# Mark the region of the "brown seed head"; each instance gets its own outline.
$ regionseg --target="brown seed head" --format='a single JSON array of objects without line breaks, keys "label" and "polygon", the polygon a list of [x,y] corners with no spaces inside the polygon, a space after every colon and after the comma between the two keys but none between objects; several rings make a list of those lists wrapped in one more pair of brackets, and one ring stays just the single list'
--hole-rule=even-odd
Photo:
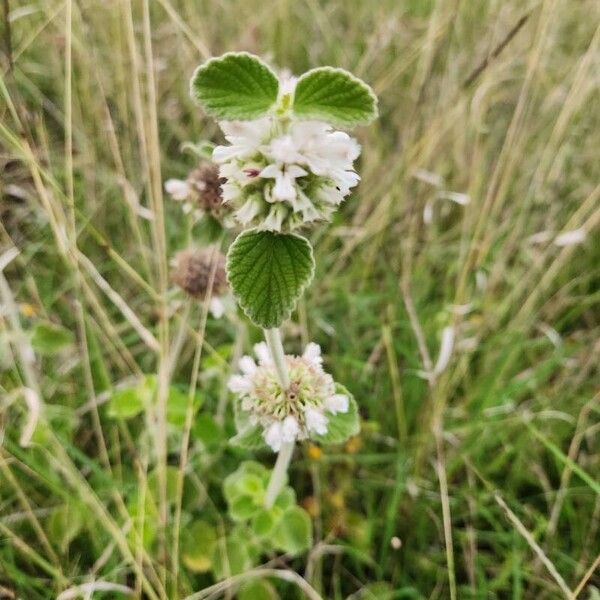
[{"label": "brown seed head", "polygon": [[218,164],[203,162],[188,175],[187,182],[190,188],[190,200],[197,205],[198,208],[215,216],[219,215],[225,208],[223,204],[221,188],[221,184],[225,182],[225,178],[220,178]]},{"label": "brown seed head", "polygon": [[172,274],[172,281],[193,298],[204,298],[211,281],[211,275],[217,263],[212,288],[212,295],[219,296],[226,292],[227,286],[224,255],[217,250],[210,248],[199,249],[195,248],[189,248],[178,253],[175,257],[175,265]]}]

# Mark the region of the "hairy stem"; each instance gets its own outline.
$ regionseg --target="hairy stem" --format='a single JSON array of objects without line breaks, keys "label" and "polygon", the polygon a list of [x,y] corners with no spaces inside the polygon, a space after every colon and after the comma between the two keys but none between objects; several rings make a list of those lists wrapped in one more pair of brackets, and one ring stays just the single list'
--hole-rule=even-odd
[{"label": "hairy stem", "polygon": [[[282,487],[295,444],[294,442],[288,442],[283,444],[279,452],[268,486],[265,498],[265,508],[271,508]],[[280,383],[285,391],[289,387],[290,383],[280,331],[278,328],[264,329],[265,337],[277,374]]]},{"label": "hairy stem", "polygon": [[282,343],[280,330],[277,328],[263,330],[268,347],[280,382],[284,390],[287,390],[290,384],[289,376],[285,362],[285,356]]},{"label": "hairy stem", "polygon": [[264,506],[268,509],[272,507],[283,485],[289,464],[294,450],[295,442],[286,442],[283,443],[279,452],[277,458],[266,492]]}]

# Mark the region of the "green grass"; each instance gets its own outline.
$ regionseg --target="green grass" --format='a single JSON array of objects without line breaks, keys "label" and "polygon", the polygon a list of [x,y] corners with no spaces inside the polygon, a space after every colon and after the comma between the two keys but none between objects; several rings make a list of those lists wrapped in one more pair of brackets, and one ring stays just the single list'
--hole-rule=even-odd
[{"label": "green grass", "polygon": [[[316,278],[284,332],[287,351],[297,351],[309,338],[322,344],[328,369],[355,394],[364,421],[361,436],[316,458],[307,448],[298,448],[290,473],[291,486],[314,517],[315,547],[299,558],[261,556],[254,565],[269,563],[270,582],[281,598],[315,597],[330,598],[596,598],[600,587],[599,405],[600,321],[599,4],[590,0],[527,2],[381,0],[155,1],[84,2],[10,2],[10,34],[3,20],[0,96],[0,250],[20,250],[0,277],[0,598],[50,599],[74,585],[101,580],[129,586],[139,598],[182,599],[207,588],[206,597],[233,598],[252,570],[219,586],[213,576],[189,566],[199,543],[186,533],[198,519],[214,524],[222,538],[231,527],[220,488],[224,478],[250,457],[272,466],[273,454],[243,452],[226,445],[233,421],[228,406],[221,426],[225,380],[236,358],[261,336],[242,317],[205,321],[201,305],[186,306],[168,279],[168,259],[201,235],[161,191],[163,179],[186,176],[195,158],[179,150],[183,141],[219,140],[217,128],[188,98],[189,75],[204,58],[231,50],[247,50],[298,73],[323,63],[347,68],[373,86],[380,100],[381,119],[359,131],[362,182],[332,223],[314,232]],[[159,406],[129,420],[114,417],[107,402],[113,388],[147,373],[157,375]],[[185,418],[164,428],[166,408],[173,389],[201,398],[200,419],[191,426],[187,468],[180,490],[177,480],[182,445],[187,448]],[[18,443],[27,413],[22,387],[31,388],[43,398],[43,413],[29,448]],[[448,368],[428,382],[420,374],[437,361],[443,327],[454,328],[456,343]],[[588,234],[583,244],[560,247],[551,242],[557,234],[581,228]],[[468,194],[469,205],[434,199],[443,190]],[[533,243],[531,235],[550,230],[549,242]],[[179,334],[183,342],[170,370],[171,351]],[[433,219],[426,225],[422,212],[433,202]],[[137,206],[152,209],[154,220],[143,219]],[[35,330],[35,360],[27,353]],[[155,463],[166,451],[170,468]],[[92,597],[121,598],[116,591]],[[465,315],[452,307],[470,305]],[[182,497],[180,516],[173,500]]]}]

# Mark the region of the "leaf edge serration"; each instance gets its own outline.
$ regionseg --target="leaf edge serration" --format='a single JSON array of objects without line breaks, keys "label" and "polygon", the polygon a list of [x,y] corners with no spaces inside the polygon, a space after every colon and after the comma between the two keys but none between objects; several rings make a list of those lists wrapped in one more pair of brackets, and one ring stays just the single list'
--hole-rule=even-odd
[{"label": "leaf edge serration", "polygon": [[372,110],[370,116],[364,119],[356,119],[351,122],[340,120],[330,117],[325,118],[322,114],[309,114],[303,115],[296,112],[294,108],[295,100],[292,104],[292,110],[295,116],[301,120],[318,119],[329,122],[333,125],[341,127],[351,127],[367,125],[377,119],[379,115],[379,100],[371,86],[360,78],[344,68],[327,66],[316,67],[302,74],[298,79],[296,83],[296,91],[302,81],[310,75],[316,72],[330,72],[343,74],[353,81],[357,83],[365,90],[372,101]]},{"label": "leaf edge serration", "polygon": [[[226,258],[226,273],[227,281],[237,302],[246,316],[248,317],[253,324],[264,329],[268,329],[278,327],[285,321],[289,319],[303,293],[311,283],[313,279],[316,266],[313,249],[309,240],[303,236],[293,233],[282,233],[265,230],[258,228],[251,228],[243,231],[239,234],[229,247]],[[278,235],[283,235],[293,237],[299,240],[307,246],[309,250],[310,270],[305,282],[299,286],[297,294],[294,296],[290,306],[283,311],[280,319],[277,323],[265,322],[258,322],[251,313],[253,308],[249,303],[243,302],[236,292],[230,276],[231,270],[230,265],[233,251],[237,242],[245,236],[257,233],[264,233]]]},{"label": "leaf edge serration", "polygon": [[216,111],[207,108],[202,100],[198,98],[195,92],[194,83],[199,73],[209,68],[212,64],[232,57],[243,56],[255,60],[272,75],[277,84],[277,90],[274,101],[264,112],[265,115],[276,105],[279,92],[280,84],[278,76],[268,64],[255,54],[245,51],[231,51],[217,56],[213,56],[195,68],[190,79],[189,86],[189,93],[191,98],[196,105],[200,106],[207,115],[218,120],[230,120],[249,121],[254,120],[263,116],[257,114],[251,117],[238,117],[234,119],[225,118]]}]

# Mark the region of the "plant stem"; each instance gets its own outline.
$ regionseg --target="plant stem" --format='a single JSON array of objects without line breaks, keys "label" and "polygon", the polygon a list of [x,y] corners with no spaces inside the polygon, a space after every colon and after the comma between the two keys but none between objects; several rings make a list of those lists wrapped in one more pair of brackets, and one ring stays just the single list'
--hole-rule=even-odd
[{"label": "plant stem", "polygon": [[276,327],[271,329],[264,329],[264,334],[279,380],[284,390],[287,390],[290,384],[289,377],[285,360],[285,356],[282,343],[280,330]]},{"label": "plant stem", "polygon": [[[287,442],[282,444],[269,482],[265,498],[265,506],[267,509],[272,507],[281,489],[295,445],[295,442]],[[265,338],[281,385],[285,391],[289,387],[290,383],[280,331],[278,328],[264,329]]]},{"label": "plant stem", "polygon": [[266,492],[264,506],[268,509],[272,507],[282,487],[293,452],[295,446],[295,442],[286,442],[283,443],[279,452],[277,458]]}]

